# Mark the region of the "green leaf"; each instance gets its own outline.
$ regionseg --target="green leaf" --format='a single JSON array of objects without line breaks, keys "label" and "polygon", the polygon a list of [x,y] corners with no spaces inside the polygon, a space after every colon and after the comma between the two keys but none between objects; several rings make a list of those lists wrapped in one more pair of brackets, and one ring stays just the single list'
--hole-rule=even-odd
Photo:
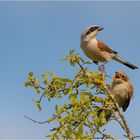
[{"label": "green leaf", "polygon": [[80,95],[80,102],[82,103],[86,102],[85,101],[86,96],[84,92],[83,91]]},{"label": "green leaf", "polygon": [[83,124],[79,124],[78,127],[78,131],[79,135],[81,135],[82,137],[83,133]]},{"label": "green leaf", "polygon": [[31,82],[30,84],[30,81],[28,81],[24,83],[25,88],[26,87],[30,86]]},{"label": "green leaf", "polygon": [[105,117],[105,111],[103,111],[100,113],[100,117],[103,118]]},{"label": "green leaf", "polygon": [[96,102],[102,102],[103,103],[104,102],[104,98],[96,96],[95,96],[91,99],[94,100]]},{"label": "green leaf", "polygon": [[29,72],[29,76],[33,77],[31,76],[33,76],[33,72]]},{"label": "green leaf", "polygon": [[74,129],[73,133],[75,137],[75,139],[79,138],[80,134],[75,130]]},{"label": "green leaf", "polygon": [[87,61],[85,62],[83,63],[85,64],[93,64],[91,62]]},{"label": "green leaf", "polygon": [[59,82],[56,84],[63,84],[63,85],[67,83],[71,83],[69,82],[73,81],[67,78],[59,78],[57,77],[53,79],[57,82]]},{"label": "green leaf", "polygon": [[48,80],[47,75],[50,75],[52,73],[50,72],[46,72],[41,75],[43,79],[44,78],[46,80]]},{"label": "green leaf", "polygon": [[77,98],[77,94],[70,94],[69,99],[71,100],[75,100]]},{"label": "green leaf", "polygon": [[63,82],[71,82],[71,80],[67,78],[56,78],[62,81]]},{"label": "green leaf", "polygon": [[48,84],[48,80],[47,79],[42,82],[46,85]]},{"label": "green leaf", "polygon": [[71,94],[72,94],[73,88],[74,87],[70,87],[69,91],[67,91]]},{"label": "green leaf", "polygon": [[55,107],[56,113],[58,110],[58,105],[56,103]]},{"label": "green leaf", "polygon": [[72,55],[74,53],[75,49],[71,49],[73,50],[70,50],[70,55]]},{"label": "green leaf", "polygon": [[36,88],[35,91],[37,94],[40,94],[40,89],[38,88]]},{"label": "green leaf", "polygon": [[60,111],[60,112],[64,112],[63,111],[66,107],[66,103],[65,103],[61,106]]},{"label": "green leaf", "polygon": [[43,109],[41,107],[39,101],[37,101],[34,99],[32,99],[33,101],[40,111]]},{"label": "green leaf", "polygon": [[53,118],[50,118],[46,121],[49,123],[55,120],[55,117],[51,117]]},{"label": "green leaf", "polygon": [[102,126],[106,124],[106,122],[107,124],[106,119],[102,119],[100,125]]},{"label": "green leaf", "polygon": [[67,56],[63,58],[58,59],[64,61],[69,59],[69,56]]}]

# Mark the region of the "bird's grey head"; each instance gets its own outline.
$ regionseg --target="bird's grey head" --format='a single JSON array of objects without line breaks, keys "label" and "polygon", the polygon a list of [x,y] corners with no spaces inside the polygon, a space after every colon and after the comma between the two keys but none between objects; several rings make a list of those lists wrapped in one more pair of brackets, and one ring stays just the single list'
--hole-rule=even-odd
[{"label": "bird's grey head", "polygon": [[100,31],[104,29],[105,28],[98,27],[100,26],[92,25],[88,27],[83,31],[83,32],[81,36],[81,40],[87,40],[87,41],[92,38],[96,37],[96,36]]}]

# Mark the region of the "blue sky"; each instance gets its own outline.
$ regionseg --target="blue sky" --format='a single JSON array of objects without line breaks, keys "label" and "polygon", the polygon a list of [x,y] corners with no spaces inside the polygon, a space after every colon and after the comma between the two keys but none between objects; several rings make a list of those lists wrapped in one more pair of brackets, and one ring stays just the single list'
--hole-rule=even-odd
[{"label": "blue sky", "polygon": [[[28,72],[33,71],[40,80],[41,73],[54,70],[58,76],[67,77],[72,78],[76,71],[77,70],[68,65],[68,63],[59,61],[58,59],[68,54],[70,49],[75,49],[85,60],[89,60],[83,53],[80,48],[80,35],[84,28],[92,24],[95,24],[104,27],[104,30],[98,35],[98,39],[103,41],[114,50],[118,51],[120,56],[140,67],[140,48],[139,44],[140,38],[140,2],[73,2],[8,2],[0,2],[0,62],[1,70],[0,68],[1,86],[0,91],[1,95],[0,108],[1,112],[0,119],[0,139],[9,138],[43,138],[55,124],[43,125],[37,125],[24,118],[25,114],[37,120],[45,120],[50,117],[54,111],[53,108],[56,102],[54,99],[50,102],[43,100],[43,111],[40,112],[34,105],[31,99],[35,95],[32,89],[26,88],[24,86]],[[128,123],[130,127],[135,134],[140,135],[140,129],[139,131],[140,123],[139,119],[140,117],[140,113],[139,108],[140,104],[139,100],[140,96],[139,92],[140,88],[139,84],[140,78],[140,70],[132,70],[116,62],[112,61],[106,65],[106,70],[109,75],[113,75],[116,70],[124,71],[128,73],[135,89],[135,96],[125,114]],[[113,122],[106,126],[107,130],[112,132],[115,136],[120,136],[122,135],[117,124]],[[95,65],[91,66],[91,68],[97,70]]]}]

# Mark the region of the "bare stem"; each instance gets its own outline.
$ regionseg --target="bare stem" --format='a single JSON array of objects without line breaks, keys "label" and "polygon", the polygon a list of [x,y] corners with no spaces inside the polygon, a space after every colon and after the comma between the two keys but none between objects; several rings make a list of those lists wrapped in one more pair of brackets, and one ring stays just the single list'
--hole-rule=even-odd
[{"label": "bare stem", "polygon": [[123,114],[122,113],[120,108],[118,104],[114,98],[114,97],[110,95],[110,94],[106,89],[106,92],[111,98],[114,103],[114,104],[117,109],[117,111],[123,123],[123,124],[124,125],[120,124],[126,133],[128,138],[130,139],[128,140],[134,140],[134,137],[130,130],[130,129],[127,123]]},{"label": "bare stem", "polygon": [[25,115],[24,116],[24,117],[30,120],[35,123],[42,124],[48,123],[47,119],[46,121],[39,122],[41,121],[37,121],[33,119],[32,119],[29,117]]}]

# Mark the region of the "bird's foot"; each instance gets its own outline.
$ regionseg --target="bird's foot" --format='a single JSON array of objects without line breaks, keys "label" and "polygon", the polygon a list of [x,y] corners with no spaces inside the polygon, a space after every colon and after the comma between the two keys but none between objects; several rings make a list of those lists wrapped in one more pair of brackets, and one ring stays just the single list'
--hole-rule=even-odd
[{"label": "bird's foot", "polygon": [[104,72],[105,72],[105,66],[103,65],[99,65],[101,66],[98,66],[99,71]]}]

